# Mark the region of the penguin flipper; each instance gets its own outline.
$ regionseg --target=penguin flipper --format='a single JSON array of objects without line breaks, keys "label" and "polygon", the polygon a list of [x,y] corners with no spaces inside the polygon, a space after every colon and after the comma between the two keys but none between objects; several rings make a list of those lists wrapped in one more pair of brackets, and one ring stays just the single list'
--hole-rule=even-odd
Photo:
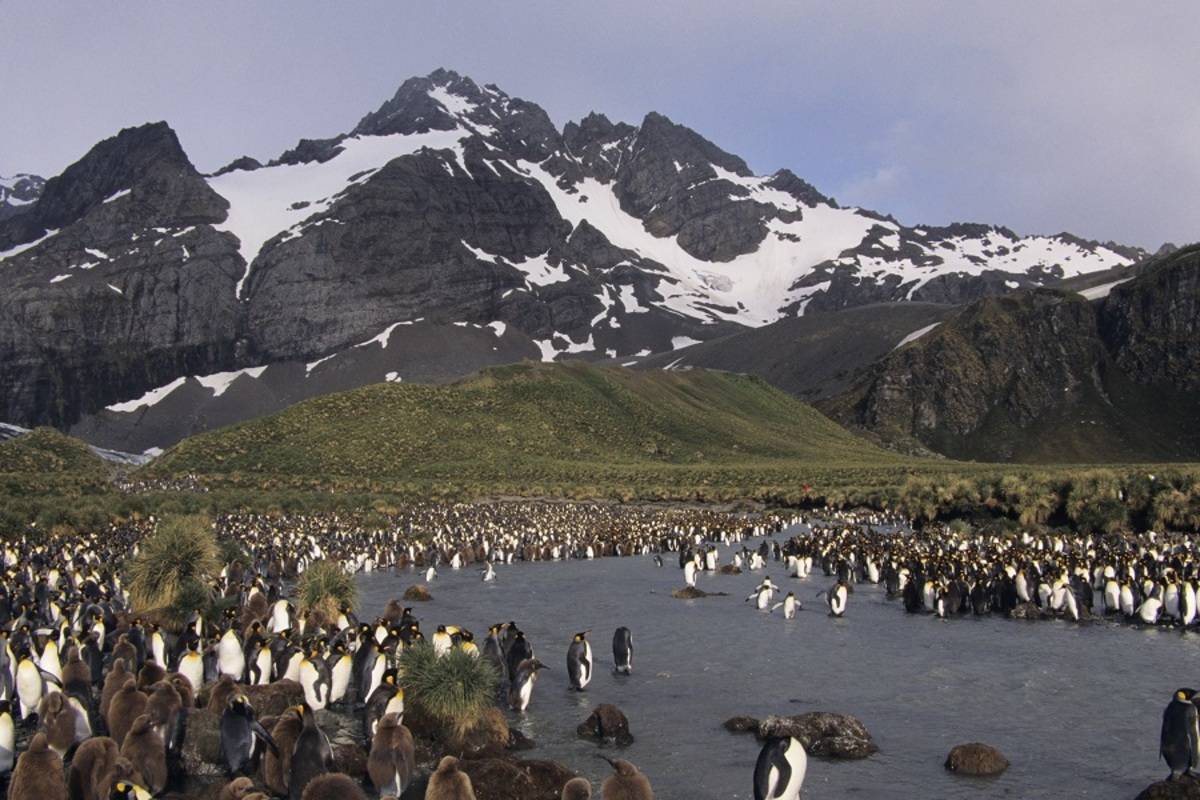
[{"label": "penguin flipper", "polygon": [[253,734],[266,744],[273,754],[278,756],[280,752],[276,743],[271,735],[262,725],[258,720],[252,720],[250,726]]}]

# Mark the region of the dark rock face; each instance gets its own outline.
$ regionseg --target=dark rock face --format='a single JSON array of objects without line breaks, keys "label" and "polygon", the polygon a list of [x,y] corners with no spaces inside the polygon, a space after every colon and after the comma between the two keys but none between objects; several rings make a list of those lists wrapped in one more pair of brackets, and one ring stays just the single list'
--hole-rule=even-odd
[{"label": "dark rock face", "polygon": [[31,209],[33,204],[40,196],[44,190],[45,180],[39,176],[30,174],[17,174],[11,177],[0,176],[0,221],[25,212]]},{"label": "dark rock face", "polygon": [[961,458],[1080,461],[1138,457],[1153,460],[1187,460],[1200,453],[1200,441],[1185,420],[1194,419],[1198,409],[1193,390],[1200,380],[1200,248],[1190,248],[1164,257],[1093,303],[1078,294],[1044,290],[981,300],[966,307],[935,329],[877,362],[846,392],[821,404],[825,411],[846,424],[863,428],[893,442],[916,442],[950,456]]},{"label": "dark rock face", "polygon": [[970,743],[956,746],[950,751],[944,765],[948,771],[963,775],[976,776],[993,776],[1004,772],[1009,766],[1008,760],[994,747],[980,743]]},{"label": "dark rock face", "polygon": [[1163,780],[1150,785],[1137,796],[1136,800],[1200,800],[1200,779],[1185,775],[1174,781]]},{"label": "dark rock face", "polygon": [[[506,325],[509,342],[487,344],[445,369],[385,370],[386,380],[457,377],[502,358],[642,358],[805,311],[911,299],[957,302],[1051,280],[1065,268],[1049,256],[1033,268],[1001,264],[1027,245],[1009,230],[984,226],[911,229],[872,212],[840,207],[788,170],[755,178],[745,163],[687,128],[652,112],[636,127],[594,113],[558,131],[539,106],[445,69],[409,81],[345,135],[301,141],[266,165],[245,155],[205,179],[195,171],[170,127],[161,122],[121,131],[47,182],[0,180],[0,263],[8,279],[0,307],[0,420],[71,427],[127,450],[127,440],[162,446],[207,426],[237,421],[236,412],[206,407],[220,393],[188,380],[171,399],[182,429],[167,432],[150,412],[146,431],[104,409],[188,378],[272,365],[303,364],[349,352],[396,323],[424,320],[432,325]],[[304,374],[272,385],[270,402],[252,402],[240,413],[252,415],[313,394]],[[1050,243],[1089,265],[1112,262],[1116,248],[1061,236]],[[779,262],[792,265],[775,298],[755,299],[756,271]],[[786,247],[826,236],[826,218],[845,243],[794,259]],[[731,277],[719,269],[766,246],[771,249]],[[906,277],[916,266],[934,271],[918,280]]]},{"label": "dark rock face", "polygon": [[623,712],[615,706],[610,704],[601,704],[593,709],[588,718],[577,727],[577,735],[582,738],[586,738],[601,741],[612,740],[619,746],[626,746],[634,741],[630,732],[628,720]]},{"label": "dark rock face", "polygon": [[758,725],[758,738],[776,737],[793,737],[800,741],[808,754],[839,759],[863,759],[879,750],[861,721],[851,716],[827,712],[810,712],[804,714],[786,717],[770,716]]}]

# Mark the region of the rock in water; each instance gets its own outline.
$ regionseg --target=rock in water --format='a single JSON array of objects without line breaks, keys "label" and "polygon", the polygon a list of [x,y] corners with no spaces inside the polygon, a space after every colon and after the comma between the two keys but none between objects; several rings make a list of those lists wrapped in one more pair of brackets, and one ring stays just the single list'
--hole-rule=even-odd
[{"label": "rock in water", "polygon": [[1149,786],[1137,796],[1136,800],[1200,800],[1200,779],[1184,775],[1174,781],[1159,781]]},{"label": "rock in water", "polygon": [[745,716],[736,716],[724,721],[723,726],[727,731],[735,733],[757,732],[760,724],[756,718]]},{"label": "rock in water", "polygon": [[969,743],[956,746],[950,752],[945,762],[945,768],[949,771],[964,775],[979,776],[990,776],[997,775],[1005,771],[1009,765],[1008,760],[995,748],[982,743]]},{"label": "rock in water", "polygon": [[428,601],[433,600],[428,588],[424,585],[414,585],[407,588],[403,595],[403,599],[407,601]]},{"label": "rock in water", "polygon": [[630,732],[627,717],[617,706],[609,704],[602,704],[594,708],[590,716],[577,727],[577,735],[582,738],[596,739],[602,742],[606,740],[614,740],[618,746],[627,746],[633,742],[633,738]]},{"label": "rock in water", "polygon": [[794,737],[800,741],[809,755],[843,759],[863,759],[879,750],[861,721],[851,716],[828,712],[809,712],[793,716],[771,716],[759,723],[757,734],[760,738],[777,737]]},{"label": "rock in water", "polygon": [[709,594],[694,587],[687,586],[672,592],[672,597],[679,599],[694,599],[706,597]]}]

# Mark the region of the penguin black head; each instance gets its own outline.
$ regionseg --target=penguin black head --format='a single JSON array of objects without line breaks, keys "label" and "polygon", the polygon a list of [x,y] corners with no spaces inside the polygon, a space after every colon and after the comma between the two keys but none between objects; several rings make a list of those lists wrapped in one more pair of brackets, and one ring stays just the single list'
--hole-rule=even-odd
[{"label": "penguin black head", "polygon": [[574,641],[579,642],[584,640],[588,631],[576,633],[574,637]]},{"label": "penguin black head", "polygon": [[111,792],[109,796],[109,800],[149,800],[152,796],[149,791],[135,784],[122,781],[119,781],[114,784]]},{"label": "penguin black head", "polygon": [[398,672],[396,668],[389,668],[385,670],[382,678],[382,682],[389,685],[393,685],[397,682]]}]

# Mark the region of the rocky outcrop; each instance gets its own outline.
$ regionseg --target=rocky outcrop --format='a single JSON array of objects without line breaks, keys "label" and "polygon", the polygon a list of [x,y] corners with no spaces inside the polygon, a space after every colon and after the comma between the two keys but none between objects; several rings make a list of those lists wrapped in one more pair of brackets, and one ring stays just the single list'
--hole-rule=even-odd
[{"label": "rocky outcrop", "polygon": [[31,209],[33,204],[40,196],[44,188],[45,180],[37,175],[19,173],[10,177],[0,176],[0,221],[27,211]]},{"label": "rocky outcrop", "polygon": [[761,721],[748,717],[734,717],[724,722],[724,727],[731,732],[753,732],[761,739],[772,737],[793,737],[800,741],[808,754],[835,759],[863,759],[879,750],[862,722],[852,716],[827,712],[809,712],[804,714],[789,716],[770,716]]},{"label": "rocky outcrop", "polygon": [[969,743],[956,746],[949,753],[944,765],[946,770],[958,774],[972,776],[992,776],[1000,774],[1008,768],[1009,762],[995,747],[981,743]]},{"label": "rocky outcrop", "polygon": [[1137,795],[1136,800],[1200,800],[1200,779],[1185,775],[1175,780],[1165,780],[1154,783]]},{"label": "rocky outcrop", "polygon": [[588,718],[579,725],[576,730],[577,734],[580,738],[592,739],[601,742],[612,741],[619,746],[626,746],[633,743],[634,738],[630,732],[628,719],[624,713],[616,706],[609,704],[601,704],[594,708]]},{"label": "rocky outcrop", "polygon": [[480,800],[560,800],[563,785],[576,775],[563,765],[552,761],[494,758],[459,762],[459,769],[470,777],[476,798]]}]

